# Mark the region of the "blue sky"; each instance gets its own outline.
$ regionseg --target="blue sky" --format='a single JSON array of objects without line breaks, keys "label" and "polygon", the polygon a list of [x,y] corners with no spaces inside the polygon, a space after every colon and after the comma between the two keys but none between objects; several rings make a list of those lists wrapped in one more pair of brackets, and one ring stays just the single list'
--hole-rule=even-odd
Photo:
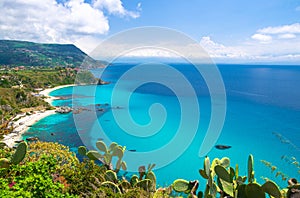
[{"label": "blue sky", "polygon": [[110,36],[127,29],[144,26],[159,26],[171,28],[185,33],[200,43],[216,62],[275,62],[298,63],[300,59],[300,0],[254,0],[250,1],[234,0],[161,0],[157,1],[151,0],[62,0],[58,1],[52,0],[0,0],[0,39],[15,39],[51,43],[73,43],[86,52],[90,52],[100,42]]},{"label": "blue sky", "polygon": [[209,36],[213,37],[220,42],[225,42],[225,44],[236,43],[248,38],[259,29],[269,26],[277,26],[295,23],[299,22],[300,18],[300,11],[295,10],[300,5],[300,1],[290,0],[254,0],[250,1],[232,0],[191,0],[187,1],[179,0],[142,1],[136,0],[127,0],[123,2],[125,7],[133,10],[139,1],[142,5],[141,16],[134,20],[128,20],[125,24],[122,20],[112,17],[111,24],[111,32],[116,32],[126,28],[148,25],[161,26],[172,28],[182,31],[193,37],[194,39],[198,39],[202,36]]}]

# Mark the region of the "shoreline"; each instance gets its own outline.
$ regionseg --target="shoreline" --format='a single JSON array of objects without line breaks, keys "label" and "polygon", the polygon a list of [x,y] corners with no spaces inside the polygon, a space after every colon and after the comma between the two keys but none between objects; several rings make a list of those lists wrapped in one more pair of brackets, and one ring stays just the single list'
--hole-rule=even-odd
[{"label": "shoreline", "polygon": [[[55,110],[47,110],[45,111],[36,111],[34,112],[30,115],[26,115],[26,113],[19,114],[13,119],[18,119],[17,121],[13,121],[12,125],[13,123],[14,130],[10,133],[4,136],[1,142],[4,142],[7,146],[12,148],[16,143],[15,141],[19,141],[22,140],[22,135],[28,130],[30,126],[34,124],[40,120],[46,117],[51,115],[56,114]],[[53,99],[54,100],[59,98],[51,96],[49,94],[53,91],[63,88],[72,86],[76,86],[74,84],[70,84],[68,85],[63,85],[43,90],[43,91],[39,92],[39,94],[44,96],[47,98],[43,99],[50,104],[52,106]]]}]

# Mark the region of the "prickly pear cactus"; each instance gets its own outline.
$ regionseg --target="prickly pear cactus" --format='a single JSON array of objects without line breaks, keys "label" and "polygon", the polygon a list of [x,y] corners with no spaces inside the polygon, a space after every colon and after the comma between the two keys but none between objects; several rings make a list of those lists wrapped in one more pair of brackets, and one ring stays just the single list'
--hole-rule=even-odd
[{"label": "prickly pear cactus", "polygon": [[116,156],[120,159],[122,159],[124,154],[124,151],[122,147],[120,146],[115,146],[112,151],[112,156]]},{"label": "prickly pear cactus", "polygon": [[262,185],[262,187],[263,191],[267,193],[273,197],[275,198],[279,198],[282,197],[282,196],[278,187],[275,183],[271,181],[268,181]]},{"label": "prickly pear cactus", "polygon": [[152,183],[152,190],[155,191],[156,189],[156,177],[153,171],[151,171],[147,173],[145,178],[148,179],[150,179]]},{"label": "prickly pear cactus", "polygon": [[253,164],[254,164],[253,160],[253,156],[250,154],[248,158],[248,182],[251,183],[254,181],[254,177]]},{"label": "prickly pear cactus", "polygon": [[107,149],[106,144],[102,141],[97,141],[96,143],[96,147],[101,151],[105,153],[107,153]]},{"label": "prickly pear cactus", "polygon": [[106,182],[101,183],[101,186],[111,188],[112,189],[114,193],[121,193],[121,191],[119,187],[115,184],[114,183],[109,181],[104,181]]},{"label": "prickly pear cactus", "polygon": [[210,161],[209,157],[206,157],[204,163],[204,170],[206,175],[209,176],[210,174]]},{"label": "prickly pear cactus", "polygon": [[126,162],[121,160],[122,159],[119,159],[116,164],[115,172],[118,173],[121,168],[125,171],[127,170],[127,166]]},{"label": "prickly pear cactus", "polygon": [[111,151],[117,146],[119,145],[115,142],[112,142],[109,147],[108,150]]},{"label": "prickly pear cactus", "polygon": [[130,182],[131,186],[135,186],[136,184],[139,180],[138,176],[137,175],[133,175],[130,180]]},{"label": "prickly pear cactus", "polygon": [[25,142],[21,142],[17,147],[17,148],[13,156],[12,155],[11,163],[14,164],[19,164],[24,158],[26,154],[27,150],[27,143]]},{"label": "prickly pear cactus", "polygon": [[97,159],[101,158],[101,153],[100,155],[97,151],[91,150],[92,151],[88,151],[86,154],[87,157],[91,160],[99,160]]},{"label": "prickly pear cactus", "polygon": [[153,183],[156,183],[156,177],[154,172],[152,171],[148,172],[146,175],[146,179],[150,179]]},{"label": "prickly pear cactus", "polygon": [[78,148],[78,153],[83,156],[86,156],[87,150],[85,146],[81,146],[79,147]]},{"label": "prickly pear cactus", "polygon": [[190,188],[189,181],[182,179],[178,179],[174,181],[172,185],[173,189],[177,192],[185,192],[189,190]]},{"label": "prickly pear cactus", "polygon": [[232,183],[232,181],[231,177],[229,173],[224,167],[220,165],[216,165],[214,170],[215,170],[216,175],[223,180],[227,182]]},{"label": "prickly pear cactus", "polygon": [[126,180],[122,180],[122,181],[119,185],[120,189],[122,189],[122,192],[125,192],[132,187],[130,183]]},{"label": "prickly pear cactus", "polygon": [[245,193],[247,197],[248,198],[265,198],[265,193],[262,188],[262,187],[255,183],[251,183],[247,185],[245,189]]},{"label": "prickly pear cactus", "polygon": [[140,181],[139,181],[136,183],[136,187],[138,187],[148,192],[152,190],[151,188],[152,186],[152,181],[149,179],[144,179]]},{"label": "prickly pear cactus", "polygon": [[106,181],[110,181],[115,183],[118,179],[117,180],[117,176],[115,172],[111,170],[107,170],[105,173],[105,179]]}]

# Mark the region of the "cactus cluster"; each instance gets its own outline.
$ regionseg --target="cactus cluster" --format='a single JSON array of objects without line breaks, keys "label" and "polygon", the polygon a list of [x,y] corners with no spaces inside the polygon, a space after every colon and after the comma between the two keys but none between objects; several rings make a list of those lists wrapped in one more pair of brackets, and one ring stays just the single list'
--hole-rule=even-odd
[{"label": "cactus cluster", "polygon": [[26,142],[20,142],[17,147],[15,152],[11,158],[12,159],[2,158],[0,160],[0,168],[9,168],[11,164],[19,164],[25,157],[27,151],[27,147],[28,147]]},{"label": "cactus cluster", "polygon": [[[199,183],[198,181],[187,181],[182,179],[178,179],[174,181],[172,185],[173,189],[177,192],[182,192],[190,195],[190,197],[199,197],[211,198],[216,197],[219,193],[221,198],[229,197],[234,198],[265,198],[267,193],[270,197],[279,198],[283,196],[277,185],[273,182],[269,180],[262,185],[258,184],[255,179],[254,175],[253,162],[253,156],[249,154],[248,161],[248,176],[239,176],[239,168],[237,164],[235,168],[230,167],[230,159],[226,157],[221,159],[215,158],[211,163],[209,157],[205,157],[203,169],[200,169],[199,172],[202,177],[207,180],[206,185],[205,191],[196,193]],[[291,189],[300,188],[297,184],[291,186],[288,192],[291,192]],[[248,182],[246,184],[247,178]]]},{"label": "cactus cluster", "polygon": [[87,157],[91,160],[98,160],[102,162],[105,167],[109,170],[113,170],[112,160],[114,156],[118,158],[114,170],[117,174],[118,173],[120,169],[127,170],[127,166],[125,162],[125,161],[122,160],[126,147],[123,147],[114,142],[112,142],[108,148],[107,148],[106,144],[102,141],[96,141],[96,146],[99,150],[100,151],[93,150],[87,151],[86,147],[85,146],[81,146],[77,149],[79,154]]},{"label": "cactus cluster", "polygon": [[137,175],[133,175],[130,182],[135,183],[136,186],[141,188],[148,192],[154,192],[156,189],[156,177],[153,171],[152,171],[155,166],[155,164],[149,164],[147,168],[147,170],[145,166],[140,166],[138,170],[139,172],[139,178]]},{"label": "cactus cluster", "polygon": [[[140,172],[140,176],[142,173],[143,175],[141,179],[136,175],[133,175],[130,179],[130,181],[127,181],[123,176],[122,180],[118,180],[117,173],[112,170],[107,170],[105,173],[104,177],[105,181],[101,183],[101,185],[100,186],[109,188],[115,193],[126,193],[130,190],[135,188],[139,188],[151,194],[152,193],[153,194],[156,190],[156,177],[152,170],[148,168],[148,171],[143,173]],[[148,167],[154,167],[153,165],[149,165]]]},{"label": "cactus cluster", "polygon": [[198,188],[199,184],[199,181],[195,180],[193,181],[189,181],[182,179],[178,179],[173,182],[172,187],[176,192],[180,192],[191,195],[189,196],[192,197],[202,197],[203,195],[202,191],[198,192],[198,196],[196,196],[196,192]]},{"label": "cactus cluster", "polygon": [[[212,163],[212,165],[209,169],[210,169],[211,178],[208,178],[207,185],[209,189],[205,191],[204,195],[211,194],[214,198],[216,195],[216,191],[221,194],[221,198],[227,196],[241,198],[262,198],[266,197],[266,193],[273,197],[277,198],[281,198],[281,193],[277,186],[274,182],[270,181],[266,181],[263,185],[259,185],[256,181],[254,176],[253,161],[253,156],[249,154],[248,161],[248,177],[243,176],[239,176],[239,169],[237,164],[235,169],[229,166],[229,158],[227,163],[225,165],[221,163]],[[214,187],[212,192],[210,186],[212,183]],[[208,157],[204,160],[209,161]],[[245,183],[248,178],[248,184]],[[204,169],[207,169],[205,166]],[[213,177],[216,176],[216,179]]]},{"label": "cactus cluster", "polygon": [[[100,151],[92,150],[88,151],[85,146],[81,146],[77,149],[79,154],[87,157],[91,160],[100,160],[107,169],[104,176],[105,181],[101,183],[101,186],[110,188],[113,192],[118,193],[125,193],[129,190],[135,188],[139,188],[147,192],[152,193],[156,192],[156,176],[152,170],[155,166],[155,164],[149,164],[146,171],[146,166],[139,166],[139,176],[134,174],[128,182],[123,176],[122,180],[118,180],[117,175],[120,169],[126,170],[127,168],[125,161],[122,160],[126,147],[123,147],[114,142],[113,141],[108,148],[103,141],[97,141],[96,146]],[[115,155],[118,159],[114,169],[112,163],[112,159]]]}]

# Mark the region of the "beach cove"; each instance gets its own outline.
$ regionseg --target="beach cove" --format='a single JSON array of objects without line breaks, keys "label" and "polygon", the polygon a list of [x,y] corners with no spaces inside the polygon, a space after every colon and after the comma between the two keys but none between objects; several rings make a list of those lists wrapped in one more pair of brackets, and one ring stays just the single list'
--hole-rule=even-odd
[{"label": "beach cove", "polygon": [[[18,141],[22,140],[22,136],[29,128],[40,120],[48,116],[52,115],[56,113],[55,110],[47,110],[43,111],[35,111],[29,115],[25,115],[27,113],[19,114],[12,120],[17,120],[12,122],[14,130],[9,134],[5,135],[2,141],[3,142],[9,147],[13,147]],[[75,85],[61,85],[63,86],[59,86],[52,88],[46,89],[40,92],[39,95],[44,96],[45,96],[45,101],[52,105],[53,100],[59,99],[55,97],[48,95],[53,91],[63,88],[73,86]]]}]

